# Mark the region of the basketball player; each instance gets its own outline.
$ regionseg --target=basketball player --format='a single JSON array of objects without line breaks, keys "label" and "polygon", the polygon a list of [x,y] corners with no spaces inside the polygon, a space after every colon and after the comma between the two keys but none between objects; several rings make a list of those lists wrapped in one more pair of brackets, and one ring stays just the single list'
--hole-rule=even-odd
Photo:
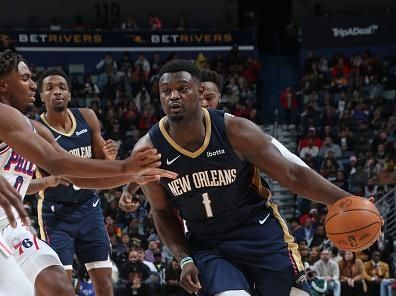
[{"label": "basketball player", "polygon": [[[258,126],[246,119],[225,115],[220,111],[202,109],[199,101],[200,71],[192,62],[181,60],[172,60],[162,67],[159,74],[160,101],[166,116],[141,139],[134,148],[155,147],[160,151],[164,161],[161,166],[179,173],[175,180],[160,179],[159,183],[153,182],[143,185],[143,190],[150,203],[153,217],[159,234],[174,256],[181,263],[182,269],[180,284],[189,293],[197,292],[202,289],[204,295],[251,295],[252,291],[259,295],[288,296],[295,281],[304,268],[292,236],[288,232],[286,223],[282,218],[275,203],[270,200],[270,192],[261,187],[258,168],[292,191],[327,205],[331,205],[337,200],[350,194],[335,186],[310,169],[287,160],[271,142]],[[189,231],[185,238],[173,209],[178,209],[181,216],[186,221]]]},{"label": "basketball player", "polygon": [[[0,270],[2,274],[0,277],[0,296],[12,295],[19,296],[33,295],[33,286],[27,279],[19,268],[12,255],[12,250],[10,250],[3,238],[0,235]],[[23,218],[26,225],[30,225],[30,221],[26,212],[23,207],[23,204],[17,192],[8,182],[4,177],[0,176],[0,207],[3,209],[7,216],[9,223],[14,227],[16,226],[15,219],[12,209],[13,207],[18,213],[19,217]],[[7,274],[13,274],[10,276]]]},{"label": "basketball player", "polygon": [[[0,54],[0,141],[0,173],[19,193],[23,197],[31,180],[36,164],[54,175],[71,175],[89,178],[118,176],[132,181],[134,175],[136,181],[157,179],[162,176],[172,177],[170,172],[165,172],[158,169],[160,156],[156,150],[143,150],[124,161],[96,160],[90,160],[72,156],[61,149],[56,149],[35,133],[30,121],[19,112],[33,104],[35,95],[36,85],[31,79],[31,73],[25,62],[19,54],[6,50]],[[34,286],[36,295],[74,295],[74,291],[61,264],[57,255],[49,246],[32,235],[18,218],[16,228],[11,227],[4,212],[0,208],[0,229],[2,237],[13,251],[13,255],[21,269]],[[2,277],[9,276],[2,271]]]},{"label": "basketball player", "polygon": [[[110,250],[110,244],[104,222],[104,218],[100,203],[100,198],[94,191],[80,188],[73,185],[66,186],[60,185],[56,187],[46,188],[40,192],[41,198],[39,202],[38,211],[41,237],[56,251],[71,280],[73,257],[76,252],[79,263],[84,263],[94,286],[96,296],[108,296],[113,295],[112,282],[112,264],[109,258]],[[101,135],[100,125],[95,113],[90,109],[85,108],[79,109],[69,109],[67,104],[71,101],[70,81],[64,72],[58,69],[50,69],[43,73],[39,81],[39,90],[47,111],[40,116],[40,120],[51,132],[57,143],[68,152],[81,157],[101,159],[115,159],[117,154],[117,147],[112,140],[105,142]]]},{"label": "basketball player", "polygon": [[[221,92],[223,86],[223,82],[221,76],[215,71],[207,69],[201,69],[201,84],[200,93],[201,107],[215,110],[220,106]],[[130,212],[134,211],[139,207],[140,203],[137,199],[133,199],[132,196],[140,187],[135,183],[131,183],[125,186],[119,202],[120,208],[126,212]],[[300,158],[291,152],[282,144],[270,135],[266,135],[274,146],[279,150],[281,154],[289,160],[297,164],[308,167]],[[269,185],[262,179],[263,185],[269,189]]]}]

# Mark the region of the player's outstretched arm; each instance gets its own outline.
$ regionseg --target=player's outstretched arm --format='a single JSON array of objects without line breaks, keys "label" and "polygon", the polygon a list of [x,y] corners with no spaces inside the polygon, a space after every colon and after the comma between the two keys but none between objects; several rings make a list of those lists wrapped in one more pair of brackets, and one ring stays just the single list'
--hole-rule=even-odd
[{"label": "player's outstretched arm", "polygon": [[327,180],[311,169],[294,163],[283,157],[279,151],[270,141],[268,136],[255,124],[247,119],[235,117],[226,117],[225,120],[227,135],[235,151],[243,158],[247,160],[274,179],[292,191],[315,201],[328,205],[332,204],[339,199],[351,194],[339,188]]},{"label": "player's outstretched arm", "polygon": [[49,176],[48,176],[36,179],[32,179],[30,183],[29,184],[26,194],[30,195],[34,194],[51,187],[55,187],[59,185],[61,185],[68,186],[69,184],[66,180],[61,177],[57,176],[51,176],[53,175]]},{"label": "player's outstretched arm", "polygon": [[75,157],[65,152],[58,151],[54,147],[41,137],[35,133],[27,123],[24,117],[20,112],[13,108],[4,104],[0,104],[0,139],[5,142],[10,146],[19,154],[54,175],[72,175],[82,177],[103,177],[132,174],[145,174],[149,169],[160,167],[160,156],[155,149],[139,151],[127,159],[122,161],[98,160],[86,159]]},{"label": "player's outstretched arm", "polygon": [[[177,174],[154,167],[141,174],[133,174],[122,176],[99,178],[90,178],[74,177],[69,174],[61,177],[65,180],[83,189],[109,189],[125,185],[130,182],[136,182],[141,184],[159,179],[160,177],[175,178]],[[38,134],[50,144],[52,145],[54,149],[61,153],[67,153],[55,140],[51,132],[42,124],[36,121],[32,121],[33,124]],[[39,191],[48,188],[49,186],[45,187],[46,185],[45,180],[37,179],[28,188],[29,192],[35,192],[32,187],[39,188]]]},{"label": "player's outstretched arm", "polygon": [[12,227],[16,228],[15,218],[11,208],[15,208],[25,225],[30,225],[30,220],[25,210],[20,196],[18,193],[9,183],[4,177],[0,176],[0,207],[3,208]]}]

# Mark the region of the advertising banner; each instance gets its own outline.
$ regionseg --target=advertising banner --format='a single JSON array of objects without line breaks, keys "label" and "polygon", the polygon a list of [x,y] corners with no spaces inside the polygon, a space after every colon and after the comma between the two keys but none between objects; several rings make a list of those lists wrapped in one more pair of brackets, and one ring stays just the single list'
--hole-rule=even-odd
[{"label": "advertising banner", "polygon": [[105,50],[110,51],[178,51],[213,50],[229,50],[233,44],[237,44],[241,50],[254,50],[255,44],[253,31],[249,30],[215,31],[154,31],[89,31],[85,32],[77,31],[0,31],[0,43],[10,42],[13,46],[22,51],[101,51]]},{"label": "advertising banner", "polygon": [[343,47],[378,45],[396,43],[396,38],[394,32],[396,25],[396,16],[386,15],[388,16],[350,16],[329,18],[321,17],[312,18],[305,20],[302,24],[302,29],[303,37],[302,46],[307,49],[316,48]]}]

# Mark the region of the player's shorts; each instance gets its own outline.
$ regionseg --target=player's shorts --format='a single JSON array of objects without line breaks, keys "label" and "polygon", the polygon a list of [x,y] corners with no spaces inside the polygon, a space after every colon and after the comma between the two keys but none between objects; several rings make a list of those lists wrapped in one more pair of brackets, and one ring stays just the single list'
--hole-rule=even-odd
[{"label": "player's shorts", "polygon": [[8,247],[6,243],[0,235],[0,292],[0,296],[34,296],[34,290],[33,286],[22,272],[12,255],[12,250]]},{"label": "player's shorts", "polygon": [[40,221],[40,228],[41,238],[46,240],[49,245],[56,251],[59,256],[62,263],[66,269],[72,269],[73,259],[75,253],[81,264],[85,264],[87,269],[100,268],[111,268],[112,266],[109,257],[111,251],[111,247],[108,235],[105,227],[100,198],[96,196],[82,203],[70,204],[59,203],[43,200],[41,210],[39,208],[39,221],[42,216],[42,221]]},{"label": "player's shorts", "polygon": [[270,207],[259,214],[250,218],[248,222],[243,226],[218,236],[209,238],[190,233],[187,236],[194,260],[199,270],[200,278],[203,288],[202,295],[212,296],[218,293],[230,290],[247,290],[251,295],[264,296],[289,296],[292,286],[298,286],[302,288],[307,287],[305,279],[304,268],[293,237],[289,235],[286,224],[279,212],[275,203],[271,203]]},{"label": "player's shorts", "polygon": [[30,282],[34,285],[36,278],[41,271],[48,267],[57,265],[62,266],[58,256],[46,243],[42,241],[32,234],[28,227],[24,226],[20,219],[17,219],[17,227],[13,228],[9,225],[1,230],[1,234],[9,248],[13,250],[12,254],[16,262]]}]

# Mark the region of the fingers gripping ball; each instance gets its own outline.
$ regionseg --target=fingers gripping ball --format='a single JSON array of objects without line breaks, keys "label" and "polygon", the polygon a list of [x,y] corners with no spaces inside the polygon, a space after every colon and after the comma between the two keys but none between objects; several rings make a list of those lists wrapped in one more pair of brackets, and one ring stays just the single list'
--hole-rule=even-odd
[{"label": "fingers gripping ball", "polygon": [[349,196],[339,200],[330,207],[326,216],[325,224],[327,235],[334,245],[340,249],[355,252],[368,248],[377,240],[381,233],[382,219],[375,205],[368,200],[357,196]]}]

